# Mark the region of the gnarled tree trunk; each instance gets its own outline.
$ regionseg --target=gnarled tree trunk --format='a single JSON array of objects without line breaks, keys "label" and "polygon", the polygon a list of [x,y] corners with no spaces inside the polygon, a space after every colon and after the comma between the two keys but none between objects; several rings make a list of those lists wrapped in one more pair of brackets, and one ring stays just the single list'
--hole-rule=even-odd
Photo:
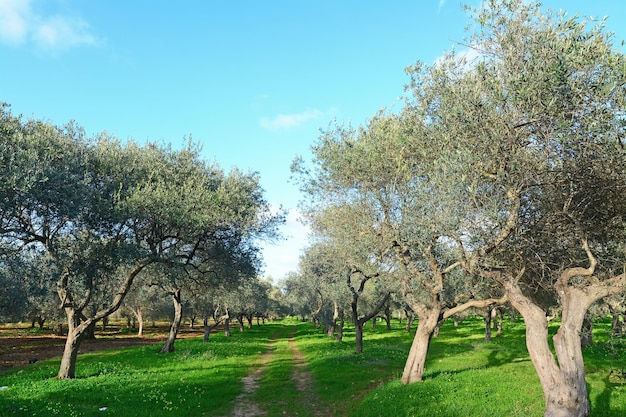
[{"label": "gnarled tree trunk", "polygon": [[171,292],[174,308],[174,318],[169,331],[168,337],[165,343],[160,352],[163,353],[173,352],[175,350],[174,345],[179,327],[182,320],[182,311],[181,292],[180,288],[172,288]]},{"label": "gnarled tree trunk", "polygon": [[[626,273],[601,281],[593,276],[597,262],[591,253],[586,242],[582,242],[591,263],[590,268],[569,268],[563,271],[554,286],[562,307],[562,321],[559,329],[553,338],[556,359],[553,355],[548,342],[548,330],[546,312],[523,294],[516,280],[509,278],[501,282],[513,305],[522,315],[526,324],[527,347],[541,383],[546,402],[545,417],[587,417],[590,411],[581,343],[581,332],[586,312],[593,303],[606,296],[624,291],[626,287]],[[581,287],[570,286],[569,281],[575,277],[587,277],[588,283]]]},{"label": "gnarled tree trunk", "polygon": [[[68,332],[63,355],[57,378],[62,379],[70,379],[75,377],[75,368],[80,344],[88,327],[118,310],[124,298],[128,292],[135,278],[145,267],[154,261],[148,258],[137,263],[134,267],[128,274],[115,295],[109,306],[97,312],[93,317],[85,318],[82,312],[84,307],[90,299],[91,288],[88,289],[87,294],[82,303],[75,303],[68,283],[70,271],[66,269],[63,271],[57,285],[57,292],[61,301],[61,305],[64,309],[66,313],[68,324]],[[60,325],[62,329],[62,323]]]},{"label": "gnarled tree trunk", "polygon": [[[508,282],[505,288],[513,305],[520,313],[524,319],[526,326],[526,340],[527,348],[540,380],[544,392],[546,403],[545,417],[586,417],[589,413],[589,406],[579,332],[582,327],[582,321],[586,307],[582,306],[584,300],[578,300],[574,309],[564,306],[562,326],[554,337],[554,344],[559,360],[558,364],[553,355],[548,342],[548,323],[545,311],[524,295],[517,284]],[[571,301],[563,293],[564,301]]]},{"label": "gnarled tree trunk", "polygon": [[441,310],[441,306],[438,304],[433,307],[427,309],[424,305],[419,305],[412,306],[413,311],[417,314],[418,320],[418,326],[408,356],[401,379],[402,384],[407,384],[422,381],[428,349],[434,331],[439,321]]},{"label": "gnarled tree trunk", "polygon": [[70,307],[65,308],[67,318],[68,328],[68,333],[66,339],[64,350],[57,378],[60,379],[70,379],[75,378],[75,372],[77,357],[80,345],[85,336],[87,328],[90,326],[91,322],[87,323],[80,323],[80,316]]}]

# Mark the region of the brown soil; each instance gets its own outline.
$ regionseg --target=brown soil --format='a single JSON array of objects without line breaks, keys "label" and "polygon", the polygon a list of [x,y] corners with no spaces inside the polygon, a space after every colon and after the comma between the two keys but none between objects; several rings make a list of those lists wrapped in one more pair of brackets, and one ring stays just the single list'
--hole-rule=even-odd
[{"label": "brown soil", "polygon": [[[0,327],[0,369],[6,369],[14,367],[25,366],[37,361],[61,357],[63,352],[65,337],[54,335],[52,331],[46,330],[31,332],[28,328],[8,327]],[[167,326],[160,326],[146,330],[143,337],[138,337],[134,334],[124,334],[119,327],[108,327],[106,331],[96,331],[96,339],[82,341],[80,348],[81,353],[91,352],[125,347],[158,344],[166,339],[168,330]],[[193,329],[180,329],[178,338],[202,336],[202,329],[200,327]]]}]

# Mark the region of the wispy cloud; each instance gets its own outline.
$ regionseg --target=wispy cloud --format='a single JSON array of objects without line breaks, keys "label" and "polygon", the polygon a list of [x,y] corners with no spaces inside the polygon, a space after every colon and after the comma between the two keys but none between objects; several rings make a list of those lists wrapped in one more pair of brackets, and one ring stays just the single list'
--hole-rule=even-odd
[{"label": "wispy cloud", "polygon": [[260,124],[263,128],[271,130],[279,130],[288,129],[300,126],[308,121],[321,118],[324,114],[322,111],[315,109],[309,110],[300,113],[292,114],[280,114],[274,117],[264,117],[260,119]]},{"label": "wispy cloud", "polygon": [[438,9],[438,11],[439,13],[445,4],[446,0],[439,0]]},{"label": "wispy cloud", "polygon": [[37,12],[33,9],[31,0],[0,0],[0,42],[13,46],[34,45],[39,51],[52,52],[64,51],[74,47],[86,45],[97,45],[97,39],[91,32],[89,24],[81,18],[56,14],[47,16]]}]

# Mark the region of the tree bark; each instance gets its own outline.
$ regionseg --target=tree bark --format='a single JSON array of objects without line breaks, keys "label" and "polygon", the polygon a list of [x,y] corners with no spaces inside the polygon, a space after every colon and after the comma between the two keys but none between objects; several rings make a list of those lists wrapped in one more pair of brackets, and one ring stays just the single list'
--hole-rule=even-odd
[{"label": "tree bark", "polygon": [[498,308],[494,310],[498,311],[497,312],[497,328],[496,337],[497,337],[501,336],[503,327],[503,319],[504,321],[502,309]]},{"label": "tree bark", "polygon": [[239,329],[240,332],[244,332],[244,317],[243,313],[239,313],[236,317],[237,321],[238,321]]},{"label": "tree bark", "polygon": [[96,340],[95,333],[97,323],[94,321],[89,324],[85,330],[84,334],[83,339],[92,340]]},{"label": "tree bark", "polygon": [[343,333],[345,321],[343,312],[342,312],[339,319],[339,323],[337,327],[336,340],[337,342],[341,342],[343,338]]},{"label": "tree bark", "polygon": [[144,336],[143,335],[144,325],[143,315],[140,307],[135,309],[131,309],[131,310],[136,318],[138,325],[138,331],[137,335],[140,337]]},{"label": "tree bark", "polygon": [[68,333],[66,339],[63,355],[57,376],[58,379],[70,379],[75,378],[75,372],[77,357],[80,345],[84,337],[86,329],[91,325],[91,322],[81,324],[79,316],[70,306],[65,309],[68,325]]},{"label": "tree bark", "polygon": [[505,288],[513,306],[518,310],[524,319],[526,326],[526,342],[528,350],[540,380],[543,389],[546,402],[545,417],[587,417],[590,411],[586,383],[580,336],[583,321],[590,301],[580,290],[566,291],[560,294],[563,308],[562,324],[553,340],[558,362],[553,355],[548,342],[548,321],[544,310],[527,298],[516,283],[506,281]]},{"label": "tree bark", "polygon": [[422,381],[425,367],[426,358],[430,342],[434,331],[438,324],[441,311],[441,307],[438,305],[429,309],[424,306],[414,306],[413,309],[418,317],[418,325],[409,353],[401,379],[402,384],[408,384]]},{"label": "tree bark", "polygon": [[355,339],[356,337],[355,346],[355,354],[359,354],[363,353],[363,324],[360,320],[356,320],[354,324],[355,324]]},{"label": "tree bark", "polygon": [[484,316],[485,330],[485,334],[484,341],[487,342],[491,342],[492,328],[491,330],[492,320],[492,315],[491,311],[488,311]]},{"label": "tree bark", "polygon": [[174,352],[174,345],[179,327],[182,320],[182,311],[181,292],[180,288],[172,288],[171,292],[174,308],[174,316],[167,339],[160,352],[165,353]]},{"label": "tree bark", "polygon": [[224,334],[226,337],[230,337],[231,336],[230,323],[231,318],[229,309],[226,309],[226,312],[224,318]]},{"label": "tree bark", "polygon": [[405,327],[405,329],[408,333],[409,332],[411,331],[411,327],[414,320],[414,312],[411,310],[407,308],[404,309],[404,310],[406,314],[406,319],[407,319]]}]

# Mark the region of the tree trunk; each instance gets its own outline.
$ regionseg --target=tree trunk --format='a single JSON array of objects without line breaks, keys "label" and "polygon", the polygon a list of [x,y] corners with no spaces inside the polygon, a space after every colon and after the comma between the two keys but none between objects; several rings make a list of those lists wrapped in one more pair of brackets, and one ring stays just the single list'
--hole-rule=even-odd
[{"label": "tree trunk", "polygon": [[83,338],[89,340],[94,340],[96,339],[95,335],[95,331],[97,323],[94,321],[89,324],[89,325],[85,330]]},{"label": "tree trunk", "polygon": [[496,337],[497,337],[501,336],[503,327],[503,321],[504,319],[502,309],[497,309],[498,316],[497,327]]},{"label": "tree trunk", "polygon": [[239,326],[239,330],[240,332],[244,332],[244,315],[241,313],[237,315],[237,319]]},{"label": "tree trunk", "polygon": [[623,331],[624,327],[624,323],[620,318],[620,313],[616,311],[612,310],[611,312],[612,320],[612,331],[613,335],[618,336],[622,336]]},{"label": "tree trunk", "polygon": [[[151,258],[146,258],[135,265],[130,271],[118,289],[110,304],[94,314],[91,318],[87,319],[83,316],[82,307],[78,308],[76,306],[81,304],[75,304],[70,288],[69,281],[71,273],[68,268],[64,268],[57,282],[57,292],[67,316],[68,322],[68,334],[64,351],[58,375],[58,379],[74,378],[78,348],[88,326],[95,324],[98,320],[106,318],[119,309],[135,278],[146,266],[154,262]],[[84,307],[90,299],[92,288],[87,289],[82,305]],[[60,323],[60,330],[62,330],[62,323]]]},{"label": "tree trunk", "polygon": [[180,288],[173,288],[171,293],[174,307],[174,317],[170,329],[168,337],[160,352],[165,353],[174,352],[174,345],[177,335],[178,329],[182,320],[182,311],[181,292]]},{"label": "tree trunk", "polygon": [[[589,413],[589,406],[580,338],[579,334],[586,309],[584,300],[577,300],[573,304],[567,294],[560,294],[563,301],[563,317],[561,327],[553,339],[558,359],[558,364],[550,349],[548,341],[548,325],[545,312],[524,295],[518,285],[507,281],[505,288],[513,305],[520,313],[524,319],[526,326],[526,342],[528,350],[540,380],[546,401],[545,417],[586,417]],[[573,309],[572,304],[576,305]]]},{"label": "tree trunk", "polygon": [[204,334],[203,340],[205,343],[209,341],[212,330],[219,325],[219,321],[215,321],[214,324],[210,325],[207,323],[209,322],[208,318],[205,318],[203,322]]},{"label": "tree trunk", "polygon": [[391,330],[391,309],[388,302],[384,310],[384,317],[386,324],[386,330]]},{"label": "tree trunk", "polygon": [[364,323],[360,320],[355,320],[355,339],[356,337],[355,346],[355,354],[359,354],[363,353],[363,325]]},{"label": "tree trunk", "polygon": [[417,314],[418,318],[418,326],[410,349],[401,380],[402,384],[407,384],[422,381],[425,367],[425,363],[430,341],[438,323],[441,311],[441,307],[437,307],[429,309],[425,307],[415,307],[414,310]]},{"label": "tree trunk", "polygon": [[353,322],[355,326],[355,334],[356,338],[355,345],[356,353],[360,355],[363,351],[363,327],[366,322],[371,319],[374,319],[374,325],[375,323],[375,318],[378,313],[382,308],[389,298],[392,293],[387,293],[381,300],[377,306],[367,315],[359,319],[358,309],[358,305],[359,293],[355,291],[353,294],[353,298],[351,303],[352,315]]},{"label": "tree trunk", "polygon": [[60,379],[70,379],[75,378],[75,370],[78,352],[82,336],[72,331],[67,334],[67,336],[62,359],[57,378]]},{"label": "tree trunk", "polygon": [[339,324],[337,327],[336,340],[337,342],[341,342],[343,338],[343,331],[345,322],[343,313],[341,313],[339,320]]},{"label": "tree trunk", "polygon": [[325,326],[325,332],[328,337],[333,338],[335,335],[335,327],[334,323],[326,323]]},{"label": "tree trunk", "polygon": [[405,327],[405,329],[408,333],[409,332],[411,331],[411,327],[414,320],[414,316],[412,313],[411,315],[407,315],[407,319]]},{"label": "tree trunk", "polygon": [[140,308],[135,309],[137,310],[132,310],[134,315],[135,315],[138,325],[138,334],[137,332],[138,337],[142,337],[143,336],[144,324],[143,316],[142,312]]},{"label": "tree trunk", "polygon": [[87,329],[95,324],[95,322],[89,322],[81,323],[79,316],[72,307],[67,307],[65,308],[68,325],[68,331],[61,363],[57,377],[59,379],[70,379],[75,378],[75,372],[77,357],[80,345],[85,335]]},{"label": "tree trunk", "polygon": [[226,309],[226,312],[224,322],[224,335],[227,337],[231,337],[230,322],[231,318],[230,317],[230,313],[228,309]]},{"label": "tree trunk", "polygon": [[437,338],[438,338],[440,330],[440,325],[438,324],[435,328],[432,334],[432,337]]},{"label": "tree trunk", "polygon": [[485,330],[485,334],[484,341],[488,343],[489,342],[491,342],[492,328],[491,330],[492,318],[492,312],[488,311],[484,316]]}]

